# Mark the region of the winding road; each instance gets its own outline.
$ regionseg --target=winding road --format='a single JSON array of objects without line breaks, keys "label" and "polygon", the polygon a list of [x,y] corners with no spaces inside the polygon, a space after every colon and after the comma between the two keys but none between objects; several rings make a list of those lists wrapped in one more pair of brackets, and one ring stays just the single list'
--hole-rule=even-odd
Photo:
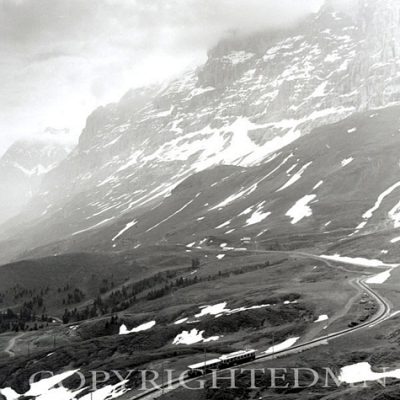
[{"label": "winding road", "polygon": [[[356,278],[355,283],[362,292],[366,292],[375,300],[378,305],[378,310],[373,317],[365,322],[353,327],[325,335],[294,346],[286,350],[278,351],[273,354],[259,354],[254,361],[245,364],[241,364],[241,366],[251,365],[260,360],[266,361],[311,349],[321,345],[325,345],[329,341],[334,340],[339,338],[379,324],[390,318],[391,314],[391,307],[388,301],[368,286],[365,282],[370,276],[362,278]],[[165,392],[170,392],[182,386],[184,384],[199,378],[188,378],[184,380],[176,379],[165,383],[156,388],[154,388],[129,398],[129,400],[147,400],[154,399],[160,396]],[[318,260],[331,267],[333,266],[327,259],[314,255],[301,252],[290,252],[291,255],[309,258]],[[288,252],[254,250],[254,252],[261,253],[281,253],[288,254]],[[335,264],[346,264],[344,263],[335,261]],[[344,265],[339,265],[339,267],[345,269]]]}]

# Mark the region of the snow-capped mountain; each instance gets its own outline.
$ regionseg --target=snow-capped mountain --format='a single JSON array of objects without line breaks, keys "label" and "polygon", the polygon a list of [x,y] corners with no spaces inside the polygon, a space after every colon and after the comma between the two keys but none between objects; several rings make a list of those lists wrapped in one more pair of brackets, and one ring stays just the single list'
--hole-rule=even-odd
[{"label": "snow-capped mountain", "polygon": [[67,155],[69,150],[69,146],[60,142],[57,136],[67,134],[66,130],[56,130],[52,128],[47,128],[38,138],[19,140],[12,145],[0,159],[0,202],[2,205],[0,212],[0,220],[1,222],[17,214],[38,191],[42,179],[45,174],[58,165]]},{"label": "snow-capped mountain", "polygon": [[135,210],[105,224],[76,233],[71,237],[27,254],[33,256],[80,251],[124,251],[153,244],[175,244],[190,252],[192,248],[216,246],[222,251],[236,249],[313,249],[313,252],[352,254],[393,261],[400,255],[398,244],[400,240],[400,158],[398,152],[400,144],[400,105],[356,114],[336,123],[319,128],[282,149],[260,165],[248,167],[220,166],[192,175],[180,184],[156,207],[147,211]]},{"label": "snow-capped mountain", "polygon": [[[265,32],[247,37],[236,37],[225,39],[209,52],[208,61],[201,67],[164,86],[131,90],[118,103],[99,108],[89,116],[77,147],[62,164],[45,175],[41,190],[21,215],[4,228],[3,239],[26,238],[25,244],[14,251],[14,256],[23,248],[32,248],[69,237],[77,241],[81,235],[113,224],[129,216],[131,224],[135,216],[159,205],[179,183],[192,175],[208,168],[227,164],[242,168],[253,168],[264,163],[271,157],[282,162],[278,156],[280,149],[316,128],[342,120],[354,113],[388,105],[400,101],[400,44],[399,4],[393,0],[374,2],[363,0],[350,15],[340,13],[328,5],[293,28],[283,31]],[[303,162],[297,174],[303,174],[309,167],[315,155],[309,154]],[[311,197],[303,200],[304,207],[316,199]]]}]

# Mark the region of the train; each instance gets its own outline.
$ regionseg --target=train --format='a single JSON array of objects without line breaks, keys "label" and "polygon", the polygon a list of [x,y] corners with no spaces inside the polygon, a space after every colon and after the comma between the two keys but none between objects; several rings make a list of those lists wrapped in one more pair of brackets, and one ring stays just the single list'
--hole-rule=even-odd
[{"label": "train", "polygon": [[249,362],[256,359],[256,350],[251,349],[249,350],[242,350],[227,354],[222,356],[218,358],[207,360],[206,361],[188,366],[188,377],[194,377],[204,375],[213,371],[227,368]]}]

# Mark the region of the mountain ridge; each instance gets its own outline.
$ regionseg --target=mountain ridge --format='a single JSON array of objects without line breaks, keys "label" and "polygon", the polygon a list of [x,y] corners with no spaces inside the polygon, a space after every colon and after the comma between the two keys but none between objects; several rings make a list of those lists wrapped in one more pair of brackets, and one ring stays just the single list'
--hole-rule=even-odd
[{"label": "mountain ridge", "polygon": [[[398,177],[399,160],[397,150],[400,139],[399,105],[356,114],[336,123],[321,127],[284,148],[264,163],[252,167],[218,166],[192,175],[174,188],[161,204],[127,213],[120,219],[76,233],[69,238],[24,253],[21,257],[28,258],[80,251],[89,252],[122,252],[130,249],[145,248],[149,245],[174,245],[189,253],[193,247],[216,247],[221,253],[230,248],[307,250],[312,248],[314,252],[329,253],[340,249],[340,253],[376,258],[392,262],[400,254],[393,240],[400,236],[398,218]],[[371,240],[375,240],[375,245],[371,247]],[[245,246],[242,239],[247,237]]]},{"label": "mountain ridge", "polygon": [[[70,146],[56,138],[50,140],[49,135],[55,135],[61,131],[53,129],[51,134],[49,130],[46,130],[43,135],[32,138],[21,139],[13,143],[3,155],[0,159],[0,201],[3,206],[0,212],[0,222],[3,222],[19,213],[30,200],[39,190],[41,182],[45,174],[58,165],[67,155],[70,150]],[[61,134],[65,135],[64,129]]]}]

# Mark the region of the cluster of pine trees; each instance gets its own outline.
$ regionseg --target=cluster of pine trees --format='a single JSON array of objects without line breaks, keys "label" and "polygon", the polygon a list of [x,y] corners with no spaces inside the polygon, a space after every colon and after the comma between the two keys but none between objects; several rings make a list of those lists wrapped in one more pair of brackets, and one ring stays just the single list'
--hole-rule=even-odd
[{"label": "cluster of pine trees", "polygon": [[34,308],[38,301],[41,302],[40,298],[36,298],[36,300],[34,301],[24,303],[20,310],[16,312],[8,308],[4,313],[0,313],[0,332],[14,331],[19,332],[17,331],[37,330],[42,328],[50,323],[53,320],[44,313],[40,316],[35,313]]},{"label": "cluster of pine trees", "polygon": [[73,291],[67,294],[67,297],[62,300],[63,304],[64,305],[68,305],[75,304],[79,303],[83,301],[85,297],[85,293],[80,289],[78,288],[74,288]]}]

